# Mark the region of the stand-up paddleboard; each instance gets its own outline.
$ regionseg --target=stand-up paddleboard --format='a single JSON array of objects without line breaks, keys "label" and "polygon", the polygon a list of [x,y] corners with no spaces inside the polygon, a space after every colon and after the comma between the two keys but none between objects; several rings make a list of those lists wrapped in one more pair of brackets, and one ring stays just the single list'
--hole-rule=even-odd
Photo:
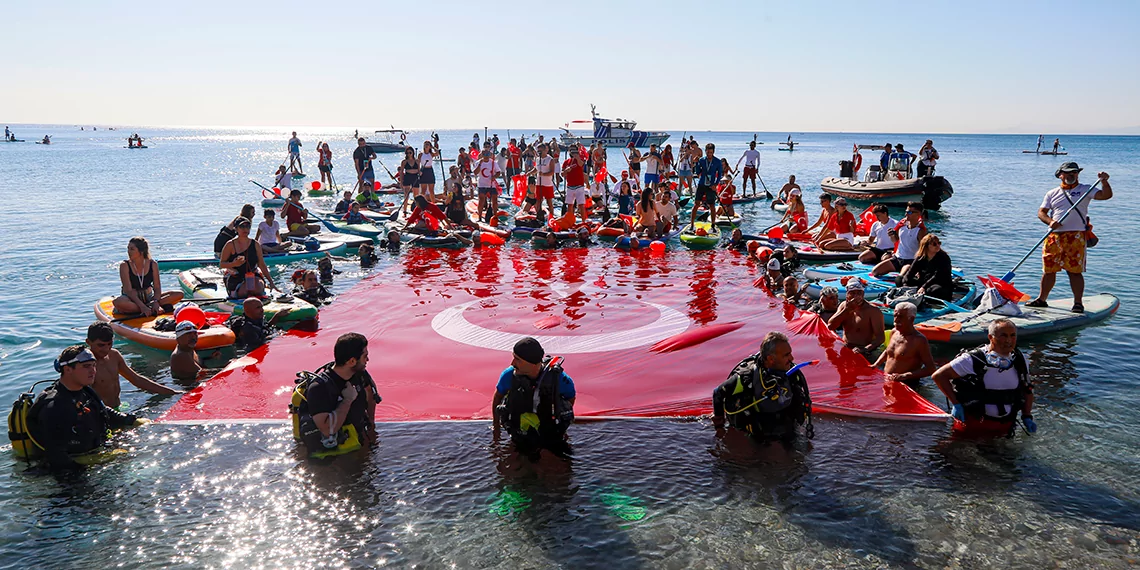
[{"label": "stand-up paddleboard", "polygon": [[[95,303],[95,316],[99,321],[109,322],[114,333],[128,340],[163,351],[173,351],[177,344],[174,330],[160,331],[154,328],[154,322],[160,317],[168,315],[130,317],[115,310],[113,304],[113,297],[106,297]],[[207,311],[206,316],[209,327],[199,330],[199,336],[195,349],[202,350],[224,347],[234,344],[236,338],[233,332],[223,324],[230,314],[226,313]]]},{"label": "stand-up paddleboard", "polygon": [[1107,318],[1117,311],[1120,299],[1110,294],[1099,294],[1084,297],[1084,313],[1072,313],[1073,298],[1049,298],[1049,307],[1037,308],[1020,305],[1022,316],[1009,317],[1001,314],[976,312],[968,313],[953,313],[929,320],[917,327],[930,341],[957,344],[980,344],[986,342],[989,323],[1000,318],[1008,318],[1017,325],[1019,339],[1041,334],[1084,326]]},{"label": "stand-up paddleboard", "polygon": [[[219,312],[242,314],[244,299],[227,299],[227,292],[222,275],[213,270],[204,268],[196,268],[179,273],[179,283],[186,299],[194,301],[222,301],[209,304],[212,310]],[[276,299],[270,298],[263,299],[263,305],[266,321],[270,320],[279,312],[289,308],[288,312],[277,321],[283,323],[295,322],[316,318],[318,313],[317,308],[304,300],[288,295],[282,295]]]},{"label": "stand-up paddleboard", "polygon": [[[506,256],[496,249],[471,249],[459,254],[428,248],[406,250],[395,265],[375,272],[321,311],[320,330],[285,332],[182,397],[159,421],[176,423],[287,422],[290,397],[298,370],[313,370],[332,359],[336,338],[353,331],[369,338],[369,368],[383,398],[375,413],[379,421],[489,420],[495,380],[510,362],[512,346],[521,336],[537,337],[548,354],[562,356],[577,388],[575,416],[582,419],[702,416],[712,412],[711,393],[742,359],[756,352],[768,331],[788,332],[798,361],[820,361],[804,371],[816,411],[888,419],[945,421],[947,414],[902,384],[891,384],[861,356],[848,349],[825,328],[797,326],[818,317],[779,302],[752,286],[754,269],[743,256],[718,249],[696,257],[688,252],[666,252],[650,272],[625,253],[605,248],[530,251],[521,248]],[[669,256],[682,256],[695,264],[680,272]],[[459,255],[467,256],[465,263],[448,263]],[[424,374],[424,362],[432,362],[431,374]]]},{"label": "stand-up paddleboard", "polygon": [[757,240],[774,251],[791,244],[797,251],[797,256],[802,261],[816,263],[831,263],[856,260],[861,252],[855,251],[833,251],[823,250],[809,242],[786,240],[774,240],[760,235]]},{"label": "stand-up paddleboard", "polygon": [[[347,248],[343,242],[325,242],[320,244],[319,249],[312,251],[302,249],[281,253],[264,255],[264,260],[267,265],[286,263],[301,260],[323,257],[327,254],[332,255],[341,255]],[[219,259],[211,255],[205,256],[166,259],[158,261],[160,270],[185,270],[197,267],[214,266],[219,265]]]}]

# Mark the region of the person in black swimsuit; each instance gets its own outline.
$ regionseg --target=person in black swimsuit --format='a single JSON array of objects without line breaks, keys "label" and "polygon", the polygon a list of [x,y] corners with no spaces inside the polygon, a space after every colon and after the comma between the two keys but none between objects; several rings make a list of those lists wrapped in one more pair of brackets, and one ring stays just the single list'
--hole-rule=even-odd
[{"label": "person in black swimsuit", "polygon": [[248,218],[240,218],[236,224],[238,235],[224,246],[221,255],[221,267],[226,271],[225,284],[229,298],[245,298],[251,296],[263,296],[266,280],[272,290],[278,290],[266,266],[260,245],[249,237],[251,222]]},{"label": "person in black swimsuit", "polygon": [[146,316],[157,315],[172,309],[173,304],[181,301],[183,296],[181,292],[162,293],[158,263],[149,256],[149,244],[144,237],[132,237],[128,243],[128,260],[121,262],[119,269],[122,286],[122,295],[113,300],[113,305],[116,312],[131,314],[137,313]]},{"label": "person in black swimsuit", "polygon": [[232,239],[237,236],[236,224],[239,219],[244,218],[251,220],[255,214],[255,207],[251,204],[246,204],[242,207],[240,215],[234,218],[230,223],[220,229],[214,241],[214,250],[215,256],[219,256],[223,247]]}]

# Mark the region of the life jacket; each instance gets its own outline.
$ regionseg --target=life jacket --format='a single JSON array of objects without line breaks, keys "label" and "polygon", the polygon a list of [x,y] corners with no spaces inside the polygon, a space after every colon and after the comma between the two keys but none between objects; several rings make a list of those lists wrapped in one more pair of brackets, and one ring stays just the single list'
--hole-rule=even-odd
[{"label": "life jacket", "polygon": [[[986,357],[986,345],[964,352],[970,356],[975,372],[951,381],[958,401],[963,407],[968,417],[984,417],[990,420],[1013,423],[1019,411],[1023,408],[1027,395],[1032,392],[1032,385],[1029,381],[1027,363],[1021,351],[1015,348],[1013,359],[1013,367],[1018,377],[1018,386],[1012,389],[1000,390],[985,388],[984,377],[988,369],[996,368],[988,364]],[[996,417],[986,415],[985,405],[996,405],[1000,413],[1006,405],[1009,410]]]},{"label": "life jacket", "polygon": [[[328,378],[335,363],[329,362],[317,369],[316,373],[302,370],[296,373],[295,386],[288,409],[292,420],[294,440],[304,443],[310,453],[310,457],[318,459],[342,455],[361,448],[359,434],[351,418],[347,418],[337,435],[336,446],[327,448],[323,442],[324,436],[316,425],[309,410],[306,394],[313,382]],[[362,382],[358,382],[358,376],[348,380],[360,389],[370,389],[374,391],[377,403],[381,400],[374,383],[367,387],[362,387]]]},{"label": "life jacket", "polygon": [[743,359],[733,370],[729,378],[735,378],[735,387],[724,403],[726,417],[728,424],[755,437],[767,440],[794,437],[796,424],[806,425],[805,432],[809,439],[815,435],[811,420],[811,399],[805,376],[798,370],[789,377],[785,372],[760,368],[760,354],[758,353]]},{"label": "life jacket", "polygon": [[561,357],[548,356],[543,359],[543,366],[537,378],[532,379],[516,372],[512,379],[510,388],[496,411],[511,437],[535,441],[561,438],[574,419],[573,409],[569,401],[560,394],[559,387],[563,373]]}]

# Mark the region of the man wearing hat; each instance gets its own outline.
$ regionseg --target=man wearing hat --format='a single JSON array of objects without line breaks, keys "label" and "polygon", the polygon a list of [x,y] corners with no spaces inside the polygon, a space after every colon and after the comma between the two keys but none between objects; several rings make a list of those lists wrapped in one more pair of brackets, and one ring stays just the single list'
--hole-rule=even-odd
[{"label": "man wearing hat", "polygon": [[[1088,217],[1089,200],[1109,200],[1113,194],[1107,172],[1098,172],[1100,188],[1090,193],[1090,185],[1078,183],[1081,169],[1076,162],[1064,162],[1054,175],[1061,180],[1061,185],[1051,190],[1046,194],[1038,212],[1038,219],[1050,227],[1051,231],[1044,242],[1043,253],[1043,273],[1038,297],[1025,305],[1031,307],[1048,307],[1047,298],[1056,281],[1056,274],[1063,269],[1068,274],[1073,294],[1072,312],[1083,313],[1084,272],[1086,264],[1086,230],[1091,230]],[[1066,217],[1062,218],[1070,208],[1074,210]]]},{"label": "man wearing hat", "polygon": [[531,336],[518,341],[513,347],[511,364],[500,374],[492,404],[494,438],[499,438],[500,426],[504,426],[520,450],[532,454],[543,448],[558,452],[566,450],[565,433],[573,419],[573,409],[576,393],[572,379],[562,370],[560,357],[547,356],[538,340]]},{"label": "man wearing hat", "polygon": [[108,430],[148,422],[130,414],[125,414],[107,407],[92,388],[96,373],[96,357],[83,345],[74,345],[64,349],[55,362],[55,368],[60,374],[59,380],[38,396],[27,416],[28,432],[36,450],[42,452],[50,467],[54,469],[76,468],[80,466],[71,456],[93,452],[105,444]]},{"label": "man wearing hat", "polygon": [[175,329],[175,333],[177,344],[170,357],[171,374],[175,379],[195,379],[202,369],[199,358],[195,349],[198,338],[198,330],[194,323],[187,321],[183,321],[178,323]]},{"label": "man wearing hat", "polygon": [[770,257],[767,262],[766,266],[765,283],[770,292],[774,294],[782,292],[783,278],[781,259],[774,257]]},{"label": "man wearing hat", "polygon": [[843,339],[846,346],[870,359],[873,354],[884,341],[884,318],[881,310],[865,301],[863,283],[857,278],[850,278],[846,285],[846,298],[828,322],[828,327],[833,330],[843,329]]}]

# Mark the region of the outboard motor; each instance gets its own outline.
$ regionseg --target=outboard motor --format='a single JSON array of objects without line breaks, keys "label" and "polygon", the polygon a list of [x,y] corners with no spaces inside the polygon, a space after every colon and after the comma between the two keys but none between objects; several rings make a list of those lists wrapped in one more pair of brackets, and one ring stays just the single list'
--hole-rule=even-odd
[{"label": "outboard motor", "polygon": [[852,161],[848,160],[839,161],[840,171],[840,178],[852,178],[854,175],[854,165]]},{"label": "outboard motor", "polygon": [[926,209],[931,210],[939,210],[942,202],[952,196],[953,192],[952,186],[944,177],[938,176],[931,176],[922,178],[923,186],[923,204]]}]

